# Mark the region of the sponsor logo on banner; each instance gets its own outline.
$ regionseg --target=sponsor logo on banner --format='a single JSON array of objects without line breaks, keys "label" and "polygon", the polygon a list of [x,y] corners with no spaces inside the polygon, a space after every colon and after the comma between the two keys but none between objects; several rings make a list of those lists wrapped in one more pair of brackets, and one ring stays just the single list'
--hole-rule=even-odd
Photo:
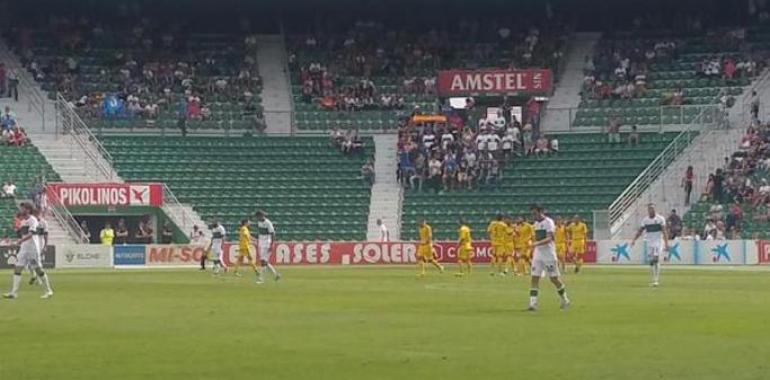
[{"label": "sponsor logo on banner", "polygon": [[619,263],[624,261],[629,262],[631,261],[630,252],[631,247],[629,243],[617,243],[611,250],[612,254],[611,261]]},{"label": "sponsor logo on banner", "polygon": [[641,264],[644,262],[643,255],[644,251],[643,242],[640,242],[632,247],[629,241],[622,241],[602,240],[596,242],[596,262],[603,264]]},{"label": "sponsor logo on banner", "polygon": [[129,265],[145,265],[146,261],[145,252],[145,245],[118,245],[113,247],[114,263],[115,266]]},{"label": "sponsor logo on banner", "polygon": [[699,258],[697,264],[716,265],[727,265],[744,264],[746,256],[746,246],[745,241],[739,240],[724,240],[718,241],[713,240],[709,241],[699,241],[697,247]]},{"label": "sponsor logo on banner", "polygon": [[437,80],[437,90],[440,96],[465,95],[478,93],[485,94],[530,93],[542,93],[552,91],[552,75],[550,70],[544,69],[514,70],[501,70],[447,70],[439,72]]},{"label": "sponsor logo on banner", "polygon": [[[9,269],[14,268],[17,262],[18,246],[0,246],[0,269]],[[56,263],[56,247],[49,244],[41,255],[42,264],[44,268],[53,268]]]},{"label": "sponsor logo on banner", "polygon": [[112,266],[112,246],[80,244],[57,245],[56,256],[57,267],[62,268],[103,268]]},{"label": "sponsor logo on banner", "polygon": [[139,185],[122,183],[90,183],[86,184],[66,183],[49,183],[46,190],[51,193],[66,206],[161,206],[163,201],[163,190],[161,184],[143,184]]},{"label": "sponsor logo on banner", "polygon": [[758,262],[761,264],[770,264],[770,241],[761,240],[757,242],[758,248]]},{"label": "sponsor logo on banner", "polygon": [[161,266],[198,265],[201,259],[206,253],[206,247],[202,245],[147,245],[145,250],[146,254],[146,265],[151,266]]}]

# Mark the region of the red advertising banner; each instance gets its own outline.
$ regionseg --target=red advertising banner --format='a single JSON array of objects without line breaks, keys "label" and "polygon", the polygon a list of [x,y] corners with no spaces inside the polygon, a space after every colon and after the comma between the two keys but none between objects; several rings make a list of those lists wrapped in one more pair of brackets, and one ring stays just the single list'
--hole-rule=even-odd
[{"label": "red advertising banner", "polygon": [[[275,242],[271,262],[278,265],[356,265],[379,264],[407,264],[416,263],[417,243],[412,242]],[[437,261],[444,263],[454,263],[457,259],[455,242],[434,242],[434,249]],[[473,244],[475,255],[472,262],[479,263],[489,263],[491,255],[490,243],[486,241],[478,241]],[[237,244],[226,243],[224,248],[226,253],[224,259],[226,265],[230,266],[234,264],[238,248]],[[588,242],[587,251],[583,258],[586,263],[596,263],[596,242]],[[252,247],[252,256],[257,251]],[[148,265],[152,257],[148,256]]]},{"label": "red advertising banner", "polygon": [[758,249],[758,263],[766,265],[770,264],[770,241],[762,240],[757,241]]},{"label": "red advertising banner", "polygon": [[437,90],[440,96],[457,96],[473,94],[498,94],[521,93],[543,93],[552,91],[552,72],[547,69],[531,69],[527,70],[447,70],[439,72],[437,82]]},{"label": "red advertising banner", "polygon": [[148,266],[169,266],[192,265],[198,265],[202,256],[205,254],[206,246],[200,245],[149,245],[145,246],[145,264]]},{"label": "red advertising banner", "polygon": [[160,207],[163,202],[163,189],[161,184],[154,183],[146,184],[114,183],[49,183],[46,190],[55,196],[65,206],[149,206]]}]

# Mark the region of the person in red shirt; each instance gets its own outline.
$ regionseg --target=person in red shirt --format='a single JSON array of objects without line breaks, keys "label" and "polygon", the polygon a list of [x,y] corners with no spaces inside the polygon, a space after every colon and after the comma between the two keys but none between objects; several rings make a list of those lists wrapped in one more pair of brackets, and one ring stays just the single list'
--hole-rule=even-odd
[{"label": "person in red shirt", "polygon": [[24,145],[27,141],[27,137],[24,131],[17,125],[13,129],[10,133],[8,143],[13,146],[20,146]]},{"label": "person in red shirt", "polygon": [[727,58],[724,63],[723,66],[723,70],[724,78],[727,79],[731,79],[734,77],[736,70],[736,65],[732,58]]}]

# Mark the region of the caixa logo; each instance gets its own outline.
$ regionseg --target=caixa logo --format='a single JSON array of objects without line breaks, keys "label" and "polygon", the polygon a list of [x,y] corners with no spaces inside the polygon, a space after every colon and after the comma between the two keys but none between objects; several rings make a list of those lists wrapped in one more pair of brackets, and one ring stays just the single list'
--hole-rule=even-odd
[{"label": "caixa logo", "polygon": [[728,243],[718,244],[714,246],[711,250],[712,254],[712,261],[716,263],[723,260],[726,262],[731,262],[731,258],[729,252]]},{"label": "caixa logo", "polygon": [[385,264],[392,263],[396,264],[416,262],[416,245],[412,243],[362,243],[353,245],[353,251],[352,255],[346,252],[342,256],[342,264]]},{"label": "caixa logo", "polygon": [[618,262],[623,260],[630,261],[629,246],[628,242],[623,244],[616,244],[616,246],[610,250],[613,254],[611,258],[611,262]]}]

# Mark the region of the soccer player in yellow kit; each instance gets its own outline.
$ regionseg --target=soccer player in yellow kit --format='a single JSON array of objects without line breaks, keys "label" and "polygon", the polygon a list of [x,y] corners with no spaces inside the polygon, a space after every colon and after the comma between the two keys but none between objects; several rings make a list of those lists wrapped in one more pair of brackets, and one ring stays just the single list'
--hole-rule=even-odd
[{"label": "soccer player in yellow kit", "polygon": [[426,273],[426,263],[432,263],[439,271],[443,273],[444,269],[442,265],[437,262],[434,256],[432,230],[431,226],[427,223],[426,219],[421,219],[419,226],[420,243],[418,247],[417,262],[418,260],[418,276],[423,277]]},{"label": "soccer player in yellow kit", "polygon": [[457,256],[458,260],[459,272],[454,275],[460,277],[471,274],[472,270],[472,266],[471,262],[473,254],[471,231],[464,219],[460,218],[459,222],[457,250]]},{"label": "soccer player in yellow kit", "polygon": [[255,273],[258,273],[256,264],[252,259],[250,252],[250,246],[252,241],[252,237],[249,229],[250,221],[246,219],[241,220],[241,221],[238,233],[239,244],[237,257],[234,271],[236,276],[240,277],[239,268],[245,258],[248,264],[251,266]]},{"label": "soccer player in yellow kit", "polygon": [[503,215],[499,213],[495,216],[495,219],[490,222],[487,228],[487,232],[491,245],[492,250],[490,266],[490,275],[494,275],[498,264],[504,264],[504,253],[505,223],[503,221]]},{"label": "soccer player in yellow kit", "polygon": [[561,217],[557,217],[555,223],[554,239],[555,247],[556,252],[560,271],[564,273],[566,265],[567,239],[567,235],[566,226],[563,219]]},{"label": "soccer player in yellow kit", "polygon": [[498,258],[498,263],[501,275],[507,275],[509,267],[513,267],[514,242],[516,237],[516,230],[512,218],[508,215],[506,215],[503,220],[504,230],[503,241],[503,251],[502,258]]},{"label": "soccer player in yellow kit", "polygon": [[583,264],[583,256],[585,252],[588,232],[588,227],[582,220],[579,215],[575,215],[571,223],[567,226],[567,230],[569,245],[569,249],[572,254],[575,265],[575,273],[579,273]]},{"label": "soccer player in yellow kit", "polygon": [[532,254],[531,256],[532,250],[531,243],[534,238],[534,227],[521,217],[517,217],[517,236],[514,244],[515,246],[515,251],[518,256],[517,263],[518,274],[528,274],[531,262]]}]

